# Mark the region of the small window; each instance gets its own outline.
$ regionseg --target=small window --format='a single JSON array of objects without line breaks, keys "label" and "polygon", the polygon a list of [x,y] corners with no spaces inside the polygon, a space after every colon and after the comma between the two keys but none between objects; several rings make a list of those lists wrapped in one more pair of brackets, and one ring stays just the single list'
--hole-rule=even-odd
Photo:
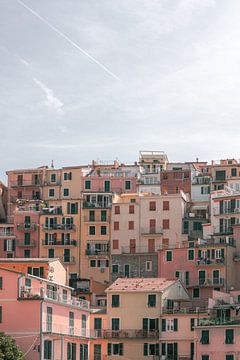
[{"label": "small window", "polygon": [[119,240],[114,239],[113,242],[113,249],[115,250],[119,249]]},{"label": "small window", "polygon": [[209,360],[209,355],[202,355],[201,358],[203,360]]},{"label": "small window", "polygon": [[152,271],[152,261],[146,261],[145,266],[145,270],[148,271]]},{"label": "small window", "polygon": [[116,273],[115,274],[119,272],[119,265],[117,264],[112,264],[112,273]]},{"label": "small window", "polygon": [[89,226],[89,235],[95,235],[96,229],[95,231],[95,226]]},{"label": "small window", "polygon": [[234,355],[232,354],[226,354],[226,360],[234,360]]},{"label": "small window", "polygon": [[120,206],[115,206],[115,214],[120,214]]},{"label": "small window", "polygon": [[119,229],[119,221],[114,221],[114,231],[118,231]]},{"label": "small window", "polygon": [[49,189],[49,197],[54,197],[55,195],[55,190],[53,189]]},{"label": "small window", "polygon": [[154,201],[150,201],[149,204],[149,211],[156,211],[156,202]]},{"label": "small window", "polygon": [[231,171],[231,175],[232,177],[236,177],[237,175],[237,168],[232,168]]},{"label": "small window", "polygon": [[194,251],[195,250],[192,249],[188,250],[188,260],[194,260]]},{"label": "small window", "polygon": [[169,206],[169,201],[163,201],[163,209],[164,211],[168,211],[170,209]]},{"label": "small window", "polygon": [[101,210],[101,221],[105,222],[106,220],[107,222],[107,214],[106,210]]},{"label": "small window", "polygon": [[172,251],[166,251],[166,261],[168,262],[172,261]]},{"label": "small window", "polygon": [[31,256],[30,257],[31,253],[30,255],[30,250],[24,250],[24,258],[30,258]]},{"label": "small window", "polygon": [[27,287],[31,287],[31,279],[27,278],[25,280],[25,286]]},{"label": "small window", "polygon": [[119,307],[120,305],[120,296],[118,295],[112,295],[112,307]]},{"label": "small window", "polygon": [[48,249],[48,258],[54,258],[55,254],[54,253],[54,249]]},{"label": "small window", "polygon": [[201,343],[203,345],[209,344],[209,330],[202,330]]},{"label": "small window", "polygon": [[68,188],[64,188],[63,193],[64,196],[69,196],[69,189]]},{"label": "small window", "polygon": [[90,190],[91,188],[91,180],[86,180],[85,183],[85,190]]},{"label": "small window", "polygon": [[68,172],[64,173],[64,178],[65,182],[67,180],[72,180],[72,172],[70,172],[66,173]]},{"label": "small window", "polygon": [[232,329],[226,329],[225,336],[225,344],[233,344],[234,342],[234,330]]},{"label": "small window", "polygon": [[200,292],[199,288],[193,288],[193,298],[199,298],[200,296]]},{"label": "small window", "polygon": [[163,219],[163,229],[169,229],[170,227],[170,220],[168,219]]},{"label": "small window", "polygon": [[148,297],[148,307],[156,307],[156,295],[154,294],[149,294]]},{"label": "small window", "polygon": [[134,230],[134,221],[129,221],[128,224],[128,229],[130,230]]},{"label": "small window", "polygon": [[190,321],[190,330],[193,331],[194,331],[195,322],[195,318],[191,318]]},{"label": "small window", "polygon": [[131,190],[131,181],[130,180],[126,180],[125,183],[125,190]]},{"label": "small window", "polygon": [[51,174],[51,182],[56,182],[56,174]]},{"label": "small window", "polygon": [[53,359],[52,358],[52,341],[48,340],[44,340],[44,359],[49,360]]},{"label": "small window", "polygon": [[96,260],[92,259],[90,261],[90,267],[96,267]]}]

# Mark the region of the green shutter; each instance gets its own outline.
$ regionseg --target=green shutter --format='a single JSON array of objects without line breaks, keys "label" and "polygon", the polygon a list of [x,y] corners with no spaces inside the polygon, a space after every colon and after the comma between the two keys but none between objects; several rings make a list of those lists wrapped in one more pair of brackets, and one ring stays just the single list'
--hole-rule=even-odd
[{"label": "green shutter", "polygon": [[148,356],[148,343],[144,343],[144,353],[143,351],[144,356]]},{"label": "green shutter", "polygon": [[157,342],[156,347],[156,355],[159,356],[160,355],[159,352],[159,344]]},{"label": "green shutter", "polygon": [[143,330],[148,330],[148,319],[147,318],[143,318]]},{"label": "green shutter", "polygon": [[0,277],[0,289],[4,288],[3,287],[3,279],[4,278]]},{"label": "green shutter", "polygon": [[190,320],[190,330],[193,331],[194,330],[195,320],[196,319],[192,318]]},{"label": "green shutter", "polygon": [[15,240],[12,240],[12,251],[15,251]]},{"label": "green shutter", "polygon": [[162,331],[166,331],[166,319],[162,319]]},{"label": "green shutter", "polygon": [[108,343],[108,355],[111,355],[112,349],[112,344],[110,343]]},{"label": "green shutter", "polygon": [[123,343],[120,343],[119,346],[119,355],[122,356],[123,354]]},{"label": "green shutter", "polygon": [[166,343],[162,343],[161,346],[161,355],[166,355]]},{"label": "green shutter", "polygon": [[71,205],[68,201],[67,206],[67,214],[70,214],[71,213],[71,209],[70,208]]},{"label": "green shutter", "polygon": [[178,331],[178,319],[176,318],[174,318],[174,331]]},{"label": "green shutter", "polygon": [[4,243],[4,251],[7,251],[7,240],[5,238]]},{"label": "green shutter", "polygon": [[27,269],[27,273],[30,274],[32,274],[32,267],[28,267]]}]

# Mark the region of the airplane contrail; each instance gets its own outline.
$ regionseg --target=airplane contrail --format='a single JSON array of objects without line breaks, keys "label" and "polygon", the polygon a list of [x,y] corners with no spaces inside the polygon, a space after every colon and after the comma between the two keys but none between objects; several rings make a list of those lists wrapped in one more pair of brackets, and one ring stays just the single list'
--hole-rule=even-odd
[{"label": "airplane contrail", "polygon": [[121,79],[107,68],[107,67],[92,56],[86,51],[83,49],[76,43],[72,40],[70,38],[44,18],[31,8],[22,1],[21,0],[17,0],[17,2],[32,14],[54,31],[63,38],[74,47],[77,49],[91,60],[100,67],[107,73],[115,79],[119,81],[121,81]]}]

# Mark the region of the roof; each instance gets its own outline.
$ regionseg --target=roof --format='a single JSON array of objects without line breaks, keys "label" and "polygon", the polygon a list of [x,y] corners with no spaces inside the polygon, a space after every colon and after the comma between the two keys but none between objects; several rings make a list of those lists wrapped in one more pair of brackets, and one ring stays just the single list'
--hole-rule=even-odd
[{"label": "roof", "polygon": [[175,280],[163,278],[118,278],[111,286],[107,288],[106,292],[115,291],[113,292],[124,291],[129,292],[133,291],[140,292],[148,292],[152,291],[157,292],[162,292],[174,284],[178,282],[178,280]]},{"label": "roof", "polygon": [[30,263],[34,262],[41,263],[48,263],[53,262],[59,260],[60,262],[62,261],[58,258],[0,258],[0,263],[13,263],[17,262]]}]

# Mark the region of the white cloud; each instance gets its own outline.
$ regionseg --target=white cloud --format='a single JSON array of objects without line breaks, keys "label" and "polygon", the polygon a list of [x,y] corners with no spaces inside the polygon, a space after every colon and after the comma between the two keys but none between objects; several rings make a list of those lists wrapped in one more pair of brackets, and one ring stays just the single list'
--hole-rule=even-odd
[{"label": "white cloud", "polygon": [[45,105],[51,110],[55,111],[59,114],[63,114],[63,109],[62,109],[64,104],[62,103],[60,99],[59,99],[54,95],[53,90],[47,87],[46,85],[36,78],[33,78],[33,82],[34,81],[36,85],[40,87],[44,93],[46,97]]}]

